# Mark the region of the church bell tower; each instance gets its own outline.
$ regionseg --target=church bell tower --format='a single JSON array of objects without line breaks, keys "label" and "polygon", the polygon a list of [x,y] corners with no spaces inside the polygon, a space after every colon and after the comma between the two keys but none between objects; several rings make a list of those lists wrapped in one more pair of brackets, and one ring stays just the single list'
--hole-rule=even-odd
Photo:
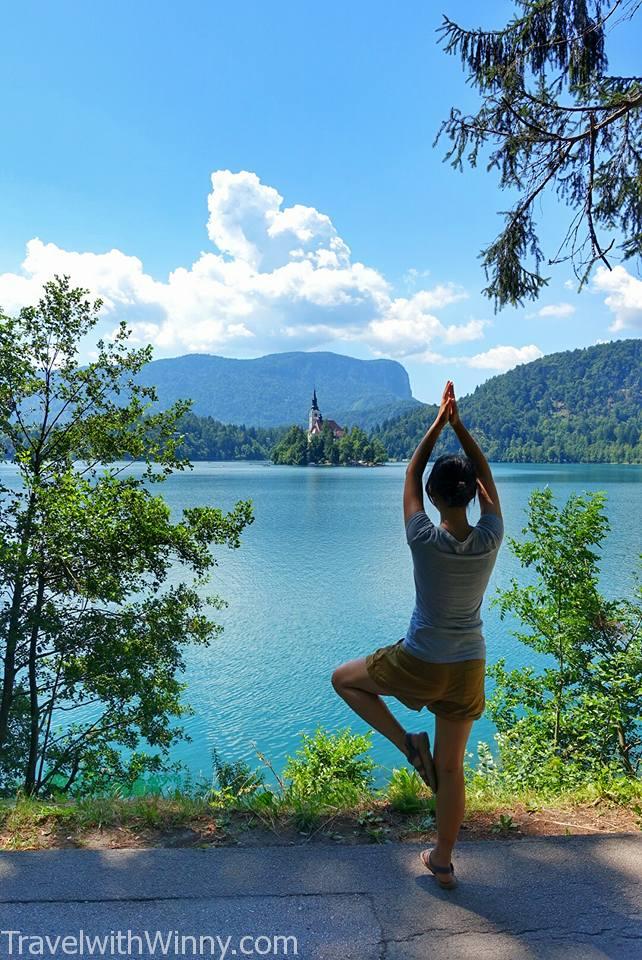
[{"label": "church bell tower", "polygon": [[321,430],[323,419],[319,409],[316,392],[316,388],[314,388],[311,407],[309,413],[309,422],[308,433],[316,432]]}]

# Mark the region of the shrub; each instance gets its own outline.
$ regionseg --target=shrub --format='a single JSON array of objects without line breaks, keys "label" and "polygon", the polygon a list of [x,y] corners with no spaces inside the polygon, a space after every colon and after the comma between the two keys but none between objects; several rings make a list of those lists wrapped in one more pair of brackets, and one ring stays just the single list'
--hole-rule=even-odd
[{"label": "shrub", "polygon": [[230,762],[224,761],[216,749],[213,749],[213,762],[215,777],[218,789],[213,792],[215,799],[228,802],[250,797],[258,791],[264,784],[264,779],[262,774],[251,769],[248,764],[241,760]]},{"label": "shrub", "polygon": [[320,728],[312,735],[302,734],[302,745],[293,756],[288,758],[283,774],[286,785],[286,799],[299,804],[303,802],[317,806],[341,806],[356,802],[365,795],[370,794],[373,782],[373,772],[376,766],[369,753],[371,745],[371,735],[352,734],[348,728],[333,734]]}]

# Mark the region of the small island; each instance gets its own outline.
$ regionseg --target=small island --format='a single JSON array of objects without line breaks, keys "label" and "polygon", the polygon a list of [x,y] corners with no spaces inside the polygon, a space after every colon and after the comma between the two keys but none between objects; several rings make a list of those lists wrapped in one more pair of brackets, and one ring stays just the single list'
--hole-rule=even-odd
[{"label": "small island", "polygon": [[385,463],[388,458],[386,448],[378,437],[369,438],[361,428],[355,426],[350,429],[342,427],[333,419],[324,419],[319,408],[316,391],[314,387],[309,415],[307,432],[298,425],[291,426],[273,448],[271,452],[272,463],[303,466],[308,465],[350,465],[373,466]]}]

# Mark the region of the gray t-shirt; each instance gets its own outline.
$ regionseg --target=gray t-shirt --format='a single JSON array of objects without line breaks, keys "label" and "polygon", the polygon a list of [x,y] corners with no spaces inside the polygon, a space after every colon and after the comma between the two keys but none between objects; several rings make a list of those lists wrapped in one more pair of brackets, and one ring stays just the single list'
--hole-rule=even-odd
[{"label": "gray t-shirt", "polygon": [[481,605],[503,536],[503,520],[497,514],[483,514],[467,538],[461,542],[441,526],[435,526],[423,510],[409,517],[406,526],[406,537],[412,553],[416,594],[415,606],[403,646],[411,654],[431,662],[455,662],[470,659],[485,658],[486,651],[480,614]]}]

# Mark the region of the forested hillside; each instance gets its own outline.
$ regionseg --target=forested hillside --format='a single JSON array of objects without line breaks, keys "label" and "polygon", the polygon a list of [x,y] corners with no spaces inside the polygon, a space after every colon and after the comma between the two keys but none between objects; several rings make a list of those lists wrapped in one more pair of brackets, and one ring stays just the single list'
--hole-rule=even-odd
[{"label": "forested hillside", "polygon": [[[587,348],[549,355],[490,379],[459,402],[462,418],[480,440],[489,458],[496,461],[569,462],[642,462],[642,340],[634,339],[601,344]],[[411,455],[436,408],[426,406],[419,410],[385,421],[376,431],[392,458],[401,459]],[[456,449],[457,441],[449,430],[440,443],[440,452]]]},{"label": "forested hillside", "polygon": [[137,376],[138,383],[155,387],[162,410],[181,399],[191,399],[193,413],[201,417],[211,417],[221,422],[252,427],[270,428],[293,423],[306,426],[313,388],[316,387],[322,413],[343,425],[358,425],[367,429],[384,420],[421,404],[412,397],[407,371],[399,362],[385,359],[364,360],[328,352],[311,351],[274,354],[252,359],[238,359],[200,354],[152,361]]}]

